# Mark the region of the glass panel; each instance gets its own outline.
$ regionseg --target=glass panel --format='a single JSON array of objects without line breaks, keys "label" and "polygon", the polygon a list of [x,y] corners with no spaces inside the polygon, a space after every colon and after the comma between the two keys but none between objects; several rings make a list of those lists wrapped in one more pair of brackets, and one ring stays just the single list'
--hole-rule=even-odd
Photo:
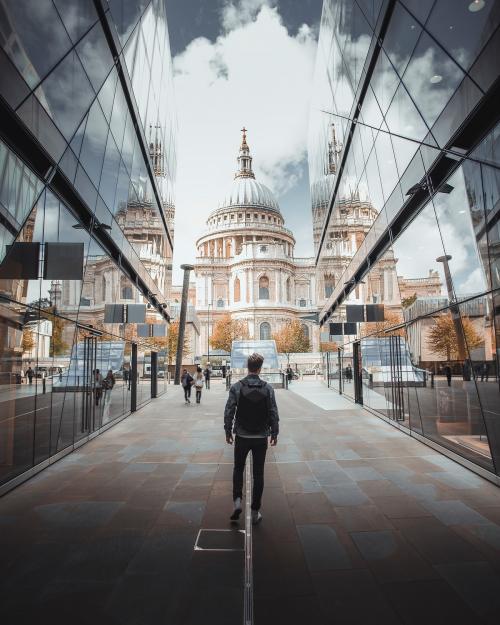
[{"label": "glass panel", "polygon": [[4,52],[0,48],[0,92],[10,106],[14,109],[22,102],[29,93],[29,89],[25,82],[20,75],[12,63],[8,58]]},{"label": "glass panel", "polygon": [[[402,76],[422,31],[421,27],[415,19],[398,3],[396,3],[389,28],[383,43],[383,48],[389,57],[399,75]],[[388,66],[384,63],[384,67]]]},{"label": "glass panel", "polygon": [[139,19],[142,12],[149,2],[149,0],[108,0],[114,22],[122,45],[124,45],[133,29]]},{"label": "glass panel", "polygon": [[43,82],[35,92],[38,98],[66,139],[70,139],[86,113],[94,96],[94,93],[76,53],[72,50]]},{"label": "glass panel", "polygon": [[466,71],[475,59],[478,53],[499,24],[500,14],[495,8],[495,2],[485,2],[477,3],[479,10],[471,11],[469,7],[471,2],[457,2],[453,0],[442,0],[436,2],[425,28],[440,42],[447,51]]},{"label": "glass panel", "polygon": [[481,99],[483,94],[468,77],[465,77],[432,128],[433,135],[439,145],[444,147],[477,105]]},{"label": "glass panel", "polygon": [[407,93],[402,83],[397,90],[386,117],[386,123],[391,133],[401,135],[402,137],[417,140],[422,140],[428,132],[428,129]]},{"label": "glass panel", "polygon": [[400,0],[401,3],[405,5],[408,10],[422,23],[425,23],[426,20],[435,1],[436,0]]},{"label": "glass panel", "polygon": [[121,162],[120,155],[110,132],[108,135],[108,139],[102,172],[101,181],[99,191],[107,206],[113,209],[114,206],[115,194],[120,165]]},{"label": "glass panel", "polygon": [[343,58],[351,78],[351,82],[355,90],[360,79],[361,74],[370,45],[373,32],[365,18],[356,3],[350,3],[349,12],[346,11],[346,20],[345,24],[348,28],[346,35],[346,39],[345,46],[343,50]]},{"label": "glass panel", "polygon": [[499,217],[500,203],[500,173],[498,169],[494,169],[488,166],[481,166],[482,178],[484,189],[484,195],[486,206],[486,228],[488,245],[491,276],[491,285],[493,289],[500,288],[500,221]]},{"label": "glass panel", "polygon": [[51,0],[39,0],[28,4],[21,2],[2,2],[2,40],[4,49],[32,89],[35,87],[48,72],[65,54],[71,48],[71,42],[55,8]]},{"label": "glass panel", "polygon": [[109,46],[106,40],[101,24],[97,23],[92,29],[78,45],[76,49],[85,70],[97,94],[107,76],[113,64]]},{"label": "glass panel", "polygon": [[[482,342],[478,347],[484,349],[484,354],[471,350],[471,356],[476,372],[476,382],[483,412],[491,450],[495,463],[497,471],[500,475],[500,378],[499,374],[500,354],[500,296],[498,292],[490,296],[481,297],[483,318],[477,317],[473,320],[476,330]],[[484,360],[475,360],[480,356],[484,356]]]},{"label": "glass panel", "polygon": [[[0,204],[20,226],[22,224],[31,210],[35,201],[42,190],[43,186],[42,182],[27,167],[18,157],[14,155],[4,143],[0,140]],[[4,250],[0,250],[0,262],[3,258]]]},{"label": "glass panel", "polygon": [[381,51],[372,76],[371,85],[381,110],[382,114],[386,114],[400,80],[398,76],[394,70],[385,53]]},{"label": "glass panel", "polygon": [[[430,202],[393,243],[393,248],[396,261],[397,280],[405,319],[410,320],[432,311],[446,306],[448,302],[443,264],[435,260],[445,255],[433,207]],[[410,350],[413,354],[417,353],[412,347]]]},{"label": "glass panel", "polygon": [[403,76],[403,81],[421,114],[429,126],[433,124],[446,105],[464,75],[460,69],[448,55],[424,32],[421,37]]},{"label": "glass panel", "polygon": [[62,135],[38,100],[34,95],[30,95],[17,110],[17,114],[19,117],[52,157],[56,162],[60,159],[66,147],[66,143]]},{"label": "glass panel", "polygon": [[96,99],[89,113],[84,138],[80,155],[80,160],[90,178],[97,188],[101,177],[101,173],[108,131],[108,127],[98,101]]},{"label": "glass panel", "polygon": [[[485,291],[487,286],[487,282],[485,268],[479,256],[476,244],[471,211],[477,212],[476,206],[470,206],[464,179],[462,167],[446,183],[445,192],[438,192],[434,197],[435,210],[446,256],[442,257],[441,261],[445,275],[445,287],[449,290],[448,282],[446,278],[448,270],[451,277],[452,292],[447,293],[449,299],[453,298],[453,291],[456,298],[461,299]],[[478,211],[483,212],[480,205]]]},{"label": "glass panel", "polygon": [[53,0],[53,1],[66,28],[73,42],[76,43],[80,38],[98,19],[93,3],[89,2],[83,2],[80,0]]}]

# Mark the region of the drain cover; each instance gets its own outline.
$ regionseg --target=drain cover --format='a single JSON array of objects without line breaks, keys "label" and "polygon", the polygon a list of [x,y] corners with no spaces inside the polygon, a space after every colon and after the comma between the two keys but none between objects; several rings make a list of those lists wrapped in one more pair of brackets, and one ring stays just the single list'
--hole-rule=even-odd
[{"label": "drain cover", "polygon": [[194,550],[217,551],[244,551],[245,532],[242,530],[228,530],[206,529],[201,529],[198,534]]}]

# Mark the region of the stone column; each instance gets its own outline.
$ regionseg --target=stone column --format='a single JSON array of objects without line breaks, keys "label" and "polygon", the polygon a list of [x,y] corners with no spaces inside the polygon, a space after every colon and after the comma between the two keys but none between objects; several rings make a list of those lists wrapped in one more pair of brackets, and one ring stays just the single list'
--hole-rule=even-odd
[{"label": "stone column", "polygon": [[246,268],[240,276],[240,301],[242,304],[247,302],[247,272]]},{"label": "stone column", "polygon": [[251,304],[255,303],[254,302],[254,295],[253,274],[253,269],[249,269],[248,274],[249,295],[248,302]]}]

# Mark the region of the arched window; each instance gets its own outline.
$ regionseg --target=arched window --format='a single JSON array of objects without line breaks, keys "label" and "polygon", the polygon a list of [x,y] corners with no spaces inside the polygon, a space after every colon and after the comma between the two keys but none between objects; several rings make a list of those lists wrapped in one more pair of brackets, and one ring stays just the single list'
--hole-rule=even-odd
[{"label": "arched window", "polygon": [[326,298],[330,297],[333,292],[335,285],[335,281],[334,277],[329,275],[325,275],[324,278],[324,290],[325,296]]},{"label": "arched window", "polygon": [[291,301],[292,297],[291,278],[289,277],[286,282],[286,301],[289,302]]},{"label": "arched window", "polygon": [[269,323],[267,322],[262,322],[260,326],[260,340],[269,340],[271,337],[271,327]]},{"label": "arched window", "polygon": [[234,300],[235,302],[239,302],[241,298],[241,290],[240,281],[238,277],[236,277],[234,283]]},{"label": "arched window", "polygon": [[269,280],[266,276],[262,276],[259,280],[259,299],[264,300],[270,299],[269,298]]},{"label": "arched window", "polygon": [[305,337],[305,338],[309,339],[309,328],[306,324],[302,324],[302,330]]},{"label": "arched window", "polygon": [[133,293],[132,288],[128,283],[127,279],[126,278],[122,276],[120,280],[121,294],[121,299],[133,299]]}]

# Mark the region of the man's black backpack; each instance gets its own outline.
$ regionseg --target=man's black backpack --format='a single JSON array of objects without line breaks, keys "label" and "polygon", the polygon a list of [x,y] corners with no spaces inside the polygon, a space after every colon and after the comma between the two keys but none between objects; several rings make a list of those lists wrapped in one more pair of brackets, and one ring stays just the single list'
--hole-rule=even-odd
[{"label": "man's black backpack", "polygon": [[268,402],[268,395],[266,387],[267,383],[262,380],[250,384],[245,380],[240,380],[240,391],[236,415],[237,423],[246,431],[250,433],[258,433],[264,431],[269,425]]}]

